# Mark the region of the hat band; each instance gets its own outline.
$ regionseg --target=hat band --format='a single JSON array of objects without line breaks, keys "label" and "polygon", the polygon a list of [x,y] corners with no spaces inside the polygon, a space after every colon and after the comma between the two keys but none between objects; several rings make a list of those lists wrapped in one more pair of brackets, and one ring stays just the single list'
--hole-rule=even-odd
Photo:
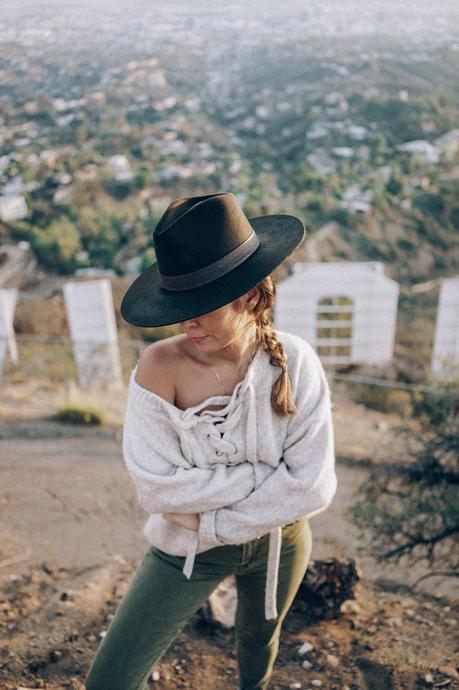
[{"label": "hat band", "polygon": [[254,230],[251,235],[240,245],[226,255],[214,262],[206,266],[191,272],[174,276],[167,276],[159,273],[159,277],[162,287],[168,290],[178,291],[192,289],[206,284],[226,274],[244,262],[260,246],[260,240]]}]

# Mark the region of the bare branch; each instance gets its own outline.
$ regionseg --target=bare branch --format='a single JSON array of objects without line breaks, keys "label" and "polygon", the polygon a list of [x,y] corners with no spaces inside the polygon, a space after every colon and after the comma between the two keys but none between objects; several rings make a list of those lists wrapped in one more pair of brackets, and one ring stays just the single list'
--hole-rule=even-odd
[{"label": "bare branch", "polygon": [[395,556],[403,554],[407,551],[411,551],[414,547],[422,545],[432,545],[454,534],[459,532],[459,523],[441,532],[429,539],[425,539],[419,538],[406,543],[394,549],[385,552],[379,556],[378,560],[385,560]]},{"label": "bare branch", "polygon": [[413,591],[421,581],[428,578],[437,576],[454,577],[459,577],[459,571],[431,571],[426,573],[420,577],[413,583],[409,586]]}]

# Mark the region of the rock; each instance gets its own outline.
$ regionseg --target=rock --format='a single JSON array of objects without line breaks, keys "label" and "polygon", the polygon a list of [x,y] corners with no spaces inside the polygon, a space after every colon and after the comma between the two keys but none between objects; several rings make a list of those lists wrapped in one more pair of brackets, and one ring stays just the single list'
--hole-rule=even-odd
[{"label": "rock", "polygon": [[151,680],[156,682],[157,681],[160,679],[160,675],[159,671],[155,670],[151,672]]},{"label": "rock", "polygon": [[421,616],[419,615],[415,615],[411,618],[416,622],[423,624],[427,623],[427,620]]},{"label": "rock", "polygon": [[301,683],[297,682],[294,682],[289,685],[290,690],[301,690],[302,686]]},{"label": "rock", "polygon": [[361,572],[357,565],[356,561],[352,559],[346,562],[342,562],[334,558],[313,561],[309,566],[297,592],[294,602],[295,608],[303,613],[307,621],[328,620],[338,618],[341,614],[340,607],[345,600],[355,598],[355,587],[361,576]]},{"label": "rock", "polygon": [[408,597],[406,598],[401,600],[401,605],[404,609],[411,608],[416,605],[416,601],[412,598]]},{"label": "rock", "polygon": [[314,679],[312,680],[311,681],[311,685],[314,687],[322,687],[322,681],[318,679]]},{"label": "rock", "polygon": [[368,625],[367,632],[371,634],[372,634],[376,633],[377,629],[377,626],[375,625],[370,625],[369,627]]},{"label": "rock", "polygon": [[70,680],[69,690],[85,690],[85,686],[84,685],[78,678],[74,677],[73,676]]},{"label": "rock", "polygon": [[103,630],[99,632],[99,636],[101,639],[104,638],[107,632],[107,630]]},{"label": "rock", "polygon": [[438,667],[438,672],[451,678],[457,679],[459,678],[459,674],[456,669],[452,666],[445,666],[447,665]]},{"label": "rock", "polygon": [[313,668],[313,664],[309,661],[308,660],[304,660],[302,663],[302,666],[304,670],[309,670]]},{"label": "rock", "polygon": [[341,613],[345,614],[350,613],[359,613],[361,612],[361,608],[357,602],[353,600],[345,600],[341,605],[340,609]]},{"label": "rock", "polygon": [[51,651],[49,657],[51,662],[58,662],[62,657],[62,650],[58,649],[56,649]]},{"label": "rock", "polygon": [[21,579],[20,576],[19,576],[15,574],[10,574],[5,577],[6,582],[11,583],[13,583]]},{"label": "rock", "polygon": [[362,629],[362,623],[358,620],[352,620],[351,622],[351,626],[352,628],[357,630]]},{"label": "rock", "polygon": [[403,625],[402,619],[398,616],[394,616],[387,619],[387,623],[390,625],[399,627]]},{"label": "rock", "polygon": [[65,638],[65,640],[69,642],[74,642],[78,640],[79,638],[79,633],[76,631],[71,631]]},{"label": "rock", "polygon": [[326,664],[332,668],[336,668],[339,666],[340,660],[336,656],[331,654],[327,654],[326,657]]},{"label": "rock", "polygon": [[27,666],[29,671],[33,672],[31,673],[36,673],[40,668],[44,668],[47,666],[47,662],[43,659],[37,659],[29,662]]},{"label": "rock", "polygon": [[315,648],[314,647],[311,643],[306,641],[298,648],[297,653],[301,656],[313,650]]},{"label": "rock", "polygon": [[433,685],[434,681],[432,674],[426,674],[424,677],[424,681],[426,685]]}]

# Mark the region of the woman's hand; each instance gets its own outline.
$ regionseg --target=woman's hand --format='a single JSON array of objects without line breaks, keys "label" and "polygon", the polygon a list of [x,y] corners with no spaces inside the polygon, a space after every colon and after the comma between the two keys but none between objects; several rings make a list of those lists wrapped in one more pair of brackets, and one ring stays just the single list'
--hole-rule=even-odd
[{"label": "woman's hand", "polygon": [[199,513],[191,514],[185,514],[169,512],[165,512],[161,514],[167,519],[186,528],[191,530],[198,531],[199,530],[200,518]]}]

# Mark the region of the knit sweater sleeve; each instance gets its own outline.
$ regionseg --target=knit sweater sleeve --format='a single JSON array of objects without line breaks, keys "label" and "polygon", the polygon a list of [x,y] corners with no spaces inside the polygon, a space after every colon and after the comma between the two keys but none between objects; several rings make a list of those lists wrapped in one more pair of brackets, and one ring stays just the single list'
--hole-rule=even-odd
[{"label": "knit sweater sleeve", "polygon": [[297,410],[290,418],[283,447],[283,454],[279,464],[263,482],[246,497],[231,505],[200,513],[200,535],[216,545],[243,543],[268,532],[274,527],[292,522],[305,516],[310,518],[326,509],[334,496],[337,486],[330,392],[327,379],[319,358],[311,346],[304,340],[293,377],[292,384]]},{"label": "knit sweater sleeve", "polygon": [[134,485],[139,503],[144,510],[150,513],[175,512],[186,513],[196,513],[203,510],[211,510],[240,500],[247,496],[254,487],[254,477],[252,465],[248,461],[232,466],[217,464],[211,468],[196,467],[186,460],[181,450],[179,435],[161,405],[150,395],[142,391],[136,386],[132,385],[129,390],[123,430],[123,455],[126,467]]}]

